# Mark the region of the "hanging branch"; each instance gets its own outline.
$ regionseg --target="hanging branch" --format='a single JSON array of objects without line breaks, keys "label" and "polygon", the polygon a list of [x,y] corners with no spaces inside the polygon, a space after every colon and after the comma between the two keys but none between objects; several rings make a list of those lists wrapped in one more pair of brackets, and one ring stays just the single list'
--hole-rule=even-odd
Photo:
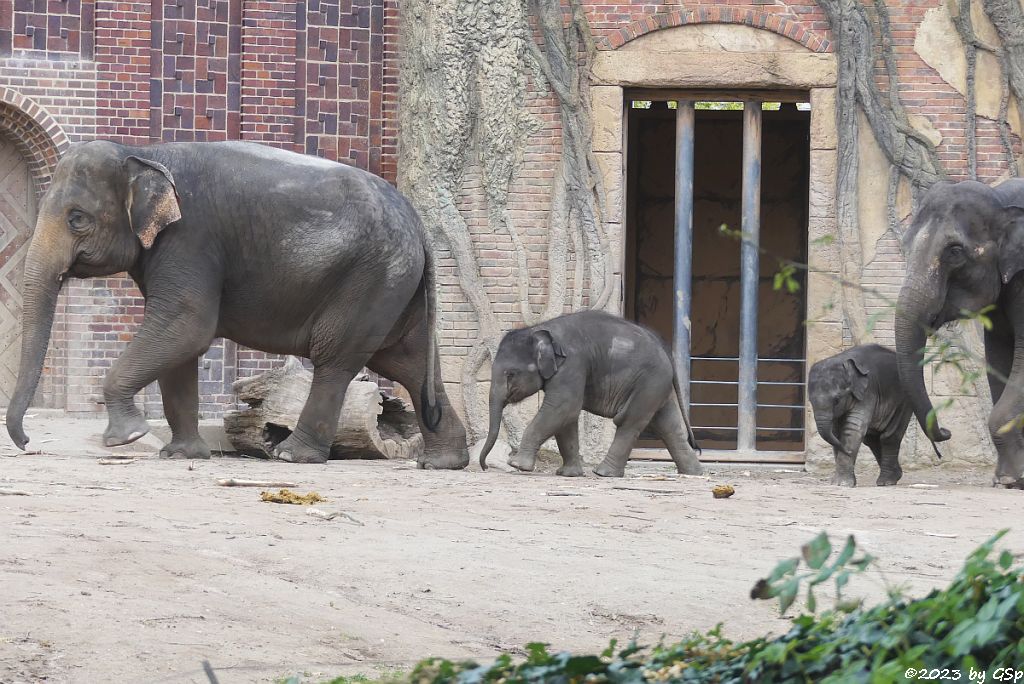
[{"label": "hanging branch", "polygon": [[[1019,107],[1024,107],[1024,12],[1018,0],[982,0],[983,9],[996,30],[1002,44],[1001,65],[1008,83],[1008,89],[1016,99]],[[1010,150],[1010,156],[1014,159],[1011,165],[1011,174],[1017,176],[1017,161],[1014,157],[1007,124],[1005,133],[1002,129],[1002,122],[1006,121],[1003,104],[1001,100],[1000,114],[1001,134],[1005,148]],[[1004,99],[1007,112],[1009,92]]]},{"label": "hanging branch", "polygon": [[965,91],[966,119],[965,126],[968,162],[968,177],[972,180],[977,180],[977,133],[976,126],[977,106],[976,79],[978,40],[973,29],[970,6],[972,0],[959,0],[959,4],[955,13],[950,7],[950,13],[964,47],[966,62],[966,78]]}]

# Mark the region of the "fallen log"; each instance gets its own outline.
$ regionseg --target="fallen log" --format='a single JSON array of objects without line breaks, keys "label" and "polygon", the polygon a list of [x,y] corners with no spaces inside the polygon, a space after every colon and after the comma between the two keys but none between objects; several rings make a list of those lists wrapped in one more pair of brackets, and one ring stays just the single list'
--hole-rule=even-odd
[{"label": "fallen log", "polygon": [[[271,457],[275,446],[288,437],[294,429],[311,387],[312,375],[296,357],[289,357],[284,366],[253,377],[235,381],[233,388],[239,399],[249,405],[247,409],[228,412],[224,418],[225,431],[236,451],[250,456]],[[414,411],[404,400],[385,395],[376,383],[368,380],[353,380],[348,388],[330,455],[331,459],[415,459],[422,453],[423,443]]]}]

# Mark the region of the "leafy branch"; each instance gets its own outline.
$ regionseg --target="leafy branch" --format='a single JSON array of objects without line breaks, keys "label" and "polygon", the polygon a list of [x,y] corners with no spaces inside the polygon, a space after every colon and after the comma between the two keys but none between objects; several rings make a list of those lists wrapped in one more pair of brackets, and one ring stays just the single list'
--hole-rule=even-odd
[{"label": "leafy branch", "polygon": [[[857,548],[854,536],[848,536],[844,545],[832,561],[828,562],[834,551],[826,532],[822,532],[801,548],[802,558],[795,557],[781,561],[767,578],[758,580],[751,592],[751,598],[766,600],[778,598],[781,615],[793,604],[799,592],[801,583],[806,582],[806,607],[812,613],[816,611],[817,605],[814,588],[830,579],[834,580],[837,609],[848,612],[858,607],[860,602],[843,602],[842,592],[852,574],[864,572],[875,558],[868,553],[854,559]],[[809,571],[798,574],[801,558]]]}]

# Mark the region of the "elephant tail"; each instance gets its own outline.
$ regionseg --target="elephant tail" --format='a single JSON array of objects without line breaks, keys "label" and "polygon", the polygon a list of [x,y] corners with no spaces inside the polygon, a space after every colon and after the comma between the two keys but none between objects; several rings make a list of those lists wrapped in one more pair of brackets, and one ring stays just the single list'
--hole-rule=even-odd
[{"label": "elephant tail", "polygon": [[424,263],[422,281],[424,295],[427,336],[426,378],[421,389],[421,404],[423,411],[423,421],[425,425],[431,432],[435,432],[442,418],[442,409],[437,402],[435,383],[436,379],[435,371],[438,361],[438,353],[436,337],[437,304],[436,297],[436,275],[432,251],[429,245],[425,241],[424,250]]},{"label": "elephant tail", "polygon": [[678,368],[675,367],[674,359],[670,353],[670,357],[673,367],[673,386],[687,433],[687,440],[692,449],[700,456],[702,451],[694,435],[686,409],[680,384]]}]

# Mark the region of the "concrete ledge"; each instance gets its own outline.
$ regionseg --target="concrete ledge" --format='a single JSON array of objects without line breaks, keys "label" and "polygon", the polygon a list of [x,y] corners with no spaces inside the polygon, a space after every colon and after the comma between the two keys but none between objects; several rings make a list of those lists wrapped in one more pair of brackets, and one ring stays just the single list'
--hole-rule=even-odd
[{"label": "concrete ledge", "polygon": [[601,51],[595,57],[593,67],[594,85],[613,85],[629,87],[669,87],[680,88],[723,87],[726,83],[729,88],[777,88],[782,87],[806,89],[835,86],[837,75],[835,55],[805,52],[795,53],[731,53],[631,51]]}]

